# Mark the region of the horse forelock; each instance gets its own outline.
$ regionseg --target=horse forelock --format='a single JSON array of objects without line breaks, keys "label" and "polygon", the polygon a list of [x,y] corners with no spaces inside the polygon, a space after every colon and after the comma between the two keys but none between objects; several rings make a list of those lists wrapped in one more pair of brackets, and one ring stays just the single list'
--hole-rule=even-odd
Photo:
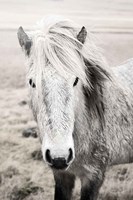
[{"label": "horse forelock", "polygon": [[[42,72],[47,64],[46,61],[45,63],[46,59],[50,65],[55,69],[62,75],[65,77],[67,74],[67,72],[80,78],[85,85],[86,83],[86,75],[82,58],[80,54],[81,48],[78,46],[82,46],[81,45],[76,38],[74,32],[70,26],[68,26],[68,22],[67,21],[67,26],[64,20],[64,23],[61,22],[52,26],[48,25],[49,29],[47,29],[47,32],[40,31],[37,31],[33,39],[34,41],[35,47],[32,52],[36,54],[36,61],[40,64],[35,65],[42,68]],[[40,63],[44,62],[41,64]],[[45,60],[44,59],[45,56]]]}]

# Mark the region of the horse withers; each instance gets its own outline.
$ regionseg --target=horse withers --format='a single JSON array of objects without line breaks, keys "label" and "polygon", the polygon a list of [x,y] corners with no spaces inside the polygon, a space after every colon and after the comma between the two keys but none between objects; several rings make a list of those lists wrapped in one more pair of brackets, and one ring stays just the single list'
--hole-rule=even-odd
[{"label": "horse withers", "polygon": [[42,20],[35,30],[26,34],[21,26],[18,30],[18,36],[19,42],[26,56],[27,64],[27,82],[29,86],[30,104],[33,114],[38,126],[42,149],[43,158],[52,170],[55,178],[55,200],[70,200],[74,186],[75,177],[78,176],[81,181],[81,200],[97,200],[99,190],[103,182],[105,173],[107,166],[123,163],[128,163],[133,161],[133,59],[126,62],[121,66],[110,69],[97,47],[94,43],[91,34],[87,31],[85,27],[81,27],[72,21],[56,16],[49,16]]}]

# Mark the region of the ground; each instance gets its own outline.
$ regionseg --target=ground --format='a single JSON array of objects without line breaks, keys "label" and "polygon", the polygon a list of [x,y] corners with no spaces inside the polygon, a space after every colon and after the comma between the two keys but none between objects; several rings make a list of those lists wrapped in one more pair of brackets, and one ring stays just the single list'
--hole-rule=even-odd
[{"label": "ground", "polygon": [[[110,65],[110,67],[118,65],[127,59],[133,57],[133,20],[132,16],[133,10],[133,4],[131,0],[126,1],[122,0],[116,1],[104,1],[100,4],[101,1],[95,0],[94,2],[85,0],[83,4],[82,1],[63,1],[55,1],[49,0],[44,1],[39,0],[40,4],[33,0],[25,1],[8,0],[4,1],[0,0],[1,9],[0,14],[0,72],[0,152],[0,200],[45,200],[52,200],[54,192],[54,181],[51,171],[41,159],[41,157],[38,161],[33,152],[40,149],[40,144],[38,138],[30,137],[25,138],[22,133],[25,129],[36,125],[33,119],[32,114],[27,103],[28,101],[28,96],[25,81],[25,74],[24,57],[18,43],[16,34],[18,25],[24,25],[26,29],[29,29],[34,22],[42,17],[42,14],[45,10],[45,14],[53,13],[64,14],[71,18],[80,22],[88,27],[93,24],[95,24],[95,29],[93,26],[93,32],[98,39],[97,44],[103,48],[103,53],[107,59]],[[133,200],[133,164],[127,164],[112,167],[107,170],[105,181],[100,191],[99,200]],[[79,180],[77,180],[73,199],[78,200],[80,185]]]}]

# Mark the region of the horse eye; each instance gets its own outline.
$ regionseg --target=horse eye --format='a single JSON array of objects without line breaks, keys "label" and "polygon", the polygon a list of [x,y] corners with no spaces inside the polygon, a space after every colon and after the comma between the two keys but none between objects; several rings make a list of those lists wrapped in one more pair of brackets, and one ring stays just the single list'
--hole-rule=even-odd
[{"label": "horse eye", "polygon": [[73,85],[74,86],[76,86],[78,82],[79,78],[77,76]]},{"label": "horse eye", "polygon": [[29,83],[34,89],[36,87],[35,83],[31,80],[33,79],[29,79]]}]

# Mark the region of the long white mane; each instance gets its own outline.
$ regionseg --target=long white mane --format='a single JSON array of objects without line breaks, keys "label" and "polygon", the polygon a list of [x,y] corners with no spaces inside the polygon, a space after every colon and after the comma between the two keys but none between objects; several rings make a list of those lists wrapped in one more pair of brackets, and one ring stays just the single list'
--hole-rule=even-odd
[{"label": "long white mane", "polygon": [[[77,40],[77,35],[81,29],[81,26],[77,24],[70,20],[63,18],[59,16],[47,16],[39,22],[34,32],[32,32],[32,37],[33,43],[32,54],[36,57],[35,64],[36,70],[31,69],[38,75],[40,81],[40,76],[47,65],[52,65],[52,67],[56,69],[59,73],[65,77],[67,73],[66,72],[70,73],[78,77],[82,81],[85,86],[89,81],[86,76],[85,69],[86,67],[83,61],[85,58],[89,63],[101,66],[104,68],[105,64],[107,68],[107,65],[103,58],[99,50],[95,45],[93,41],[92,37],[90,33],[88,33],[85,44],[84,45]],[[91,88],[91,83],[90,86]]]}]

